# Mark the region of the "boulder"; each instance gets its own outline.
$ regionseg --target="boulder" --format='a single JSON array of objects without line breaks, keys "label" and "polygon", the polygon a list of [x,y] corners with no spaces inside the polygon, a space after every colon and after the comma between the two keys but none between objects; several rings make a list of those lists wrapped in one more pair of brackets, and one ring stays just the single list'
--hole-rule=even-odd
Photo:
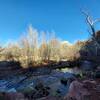
[{"label": "boulder", "polygon": [[[90,96],[89,92],[83,87],[83,84],[77,81],[73,81],[70,85],[68,93],[65,97],[64,100],[71,100],[71,98],[74,100],[74,99],[77,100],[86,100],[82,98],[86,97],[84,96],[89,97]],[[90,99],[89,98],[89,100],[90,100]]]},{"label": "boulder", "polygon": [[99,86],[96,81],[92,80],[93,81],[89,80],[85,80],[81,82],[77,81],[73,81],[70,86],[69,89],[68,93],[66,93],[66,95],[64,99],[65,100],[73,100],[71,99],[76,100],[100,100],[100,90]]}]

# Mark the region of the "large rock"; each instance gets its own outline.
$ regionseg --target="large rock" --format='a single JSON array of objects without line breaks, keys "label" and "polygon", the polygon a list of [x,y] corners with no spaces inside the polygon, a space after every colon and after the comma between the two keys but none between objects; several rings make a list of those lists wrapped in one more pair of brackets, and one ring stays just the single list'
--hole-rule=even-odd
[{"label": "large rock", "polygon": [[97,84],[95,81],[86,80],[82,82],[77,81],[73,81],[70,86],[69,89],[69,91],[66,95],[64,99],[65,100],[70,100],[72,99],[75,100],[73,99],[78,100],[100,100],[100,91],[97,90],[98,85]]},{"label": "large rock", "polygon": [[69,89],[69,91],[65,98],[65,100],[70,100],[71,98],[77,100],[85,100],[83,99],[82,99],[84,95],[85,97],[85,95],[89,96],[89,92],[84,88],[83,89],[83,84],[77,81],[73,81],[70,86]]}]

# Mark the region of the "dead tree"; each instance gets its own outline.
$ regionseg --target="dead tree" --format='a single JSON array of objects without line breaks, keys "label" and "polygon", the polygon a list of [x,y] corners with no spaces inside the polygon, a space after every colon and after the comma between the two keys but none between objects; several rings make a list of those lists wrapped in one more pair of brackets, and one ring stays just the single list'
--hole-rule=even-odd
[{"label": "dead tree", "polygon": [[89,15],[90,14],[84,11],[81,12],[86,16],[86,21],[89,26],[90,26],[92,34],[91,34],[94,38],[95,36],[96,31],[95,28],[95,24],[98,22],[100,22],[100,19],[93,20],[91,16]]},{"label": "dead tree", "polygon": [[97,40],[96,38],[96,34],[95,25],[97,22],[100,22],[100,19],[93,20],[92,18],[87,12],[83,11],[82,12],[86,17],[86,22],[89,26],[91,30],[89,33],[91,34],[92,38],[92,39],[95,43],[96,47],[100,49],[100,45]]}]

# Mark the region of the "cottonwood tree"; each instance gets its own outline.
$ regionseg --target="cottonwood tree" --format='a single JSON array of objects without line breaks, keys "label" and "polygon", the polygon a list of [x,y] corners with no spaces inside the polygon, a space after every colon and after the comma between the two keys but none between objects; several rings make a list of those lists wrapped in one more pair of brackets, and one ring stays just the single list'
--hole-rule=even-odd
[{"label": "cottonwood tree", "polygon": [[33,61],[37,61],[38,59],[38,31],[35,29],[31,27],[33,26],[29,26],[28,33],[28,38],[30,46],[30,52],[31,54],[29,55],[33,55],[31,57]]},{"label": "cottonwood tree", "polygon": [[30,63],[33,64],[35,63],[33,62],[36,62],[38,58],[38,33],[36,29],[35,29],[31,26],[30,25],[27,32],[27,36],[26,36],[22,38],[21,38],[20,42],[21,46],[22,50],[21,48],[22,52],[22,57],[24,57],[26,61],[26,63],[27,67]]},{"label": "cottonwood tree", "polygon": [[30,54],[29,50],[30,52],[30,47],[29,42],[27,38],[28,37],[22,37],[20,40],[21,54],[21,62],[24,67],[28,67],[28,64],[30,60]]},{"label": "cottonwood tree", "polygon": [[50,59],[50,54],[51,50],[49,45],[46,40],[46,33],[44,32],[40,33],[42,34],[41,39],[41,44],[39,50],[40,54],[39,52],[40,55],[39,55],[41,59],[41,61],[49,61]]},{"label": "cottonwood tree", "polygon": [[3,60],[4,58],[4,56],[3,56],[5,48],[0,47],[0,60]]},{"label": "cottonwood tree", "polygon": [[60,59],[60,41],[56,38],[52,38],[49,43],[51,50],[51,51],[50,55],[52,60],[54,60],[59,61]]},{"label": "cottonwood tree", "polygon": [[68,58],[69,53],[70,49],[69,51],[70,47],[71,46],[66,43],[66,42],[62,42],[60,48],[60,53],[61,57],[60,55],[61,59],[67,60]]},{"label": "cottonwood tree", "polygon": [[14,59],[14,60],[19,61],[20,61],[20,54],[21,54],[19,45],[16,43],[14,43],[8,47],[11,47],[9,48],[11,52]]},{"label": "cottonwood tree", "polygon": [[15,57],[14,56],[12,52],[12,46],[13,44],[12,43],[8,43],[8,44],[6,48],[3,53],[3,55],[5,59],[5,60],[10,61],[14,60]]}]

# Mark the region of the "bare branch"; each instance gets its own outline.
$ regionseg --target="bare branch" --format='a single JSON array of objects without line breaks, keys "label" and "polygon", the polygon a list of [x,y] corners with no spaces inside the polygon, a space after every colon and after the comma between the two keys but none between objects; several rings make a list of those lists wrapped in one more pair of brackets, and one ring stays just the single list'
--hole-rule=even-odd
[{"label": "bare branch", "polygon": [[[90,13],[85,12],[87,11],[82,11],[82,12],[86,17],[86,21],[89,26],[90,26],[92,34],[91,32],[91,34],[93,40],[95,44],[99,49],[100,47],[100,45],[96,39],[96,34],[95,27],[94,27],[97,22],[100,22],[100,19],[93,20],[89,14]],[[90,31],[88,31],[89,32],[90,34]]]},{"label": "bare branch", "polygon": [[98,23],[96,22],[100,22],[100,18],[95,20],[94,20],[93,24]]},{"label": "bare branch", "polygon": [[95,37],[95,33],[94,22],[89,14],[90,13],[85,12],[87,11],[82,11],[82,12],[86,17],[86,21],[89,26],[90,26],[92,32],[91,36],[92,34],[92,37]]}]

